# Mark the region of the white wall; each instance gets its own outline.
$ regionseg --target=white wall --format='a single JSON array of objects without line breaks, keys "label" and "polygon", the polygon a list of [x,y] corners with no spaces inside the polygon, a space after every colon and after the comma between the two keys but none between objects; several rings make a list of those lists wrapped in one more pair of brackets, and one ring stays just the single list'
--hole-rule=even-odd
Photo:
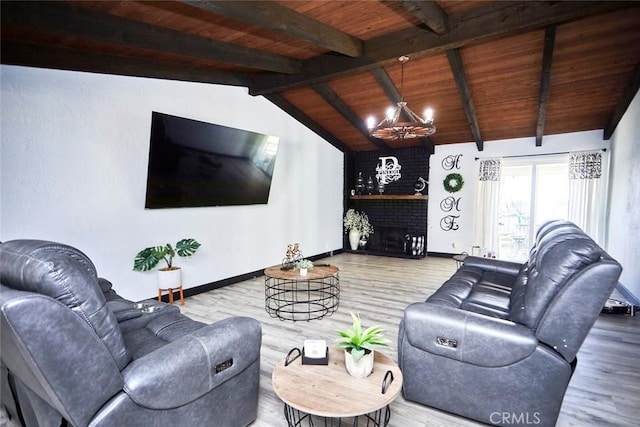
[{"label": "white wall", "polygon": [[[429,194],[427,248],[428,252],[450,253],[471,252],[471,247],[478,243],[473,241],[474,233],[474,212],[479,161],[474,160],[477,156],[481,159],[509,156],[533,155],[572,151],[590,150],[609,147],[609,142],[602,140],[602,130],[545,136],[541,147],[535,147],[535,138],[526,138],[492,141],[486,141],[482,153],[477,150],[475,143],[465,143],[436,146],[434,154],[430,157],[429,178]],[[444,190],[443,180],[451,172],[458,172],[465,180],[463,188],[455,193],[448,193]],[[449,195],[459,199],[459,212],[444,213],[440,206],[440,202]],[[449,214],[460,216],[456,220],[458,230],[444,231],[439,224],[443,217]],[[442,166],[443,158],[459,155],[458,167],[448,171]]]},{"label": "white wall", "polygon": [[[308,256],[342,248],[343,154],[264,98],[249,96],[245,88],[8,66],[1,66],[1,156],[0,241],[22,238],[47,239],[69,244],[82,250],[95,262],[99,275],[111,280],[119,293],[133,301],[157,295],[155,273],[132,272],[134,255],[144,247],[194,237],[203,244],[197,255],[187,259],[178,258],[176,264],[183,266],[183,284],[188,288],[239,275],[279,263],[284,255],[287,243],[299,242],[304,253]],[[268,205],[150,210],[144,210],[151,111],[158,111],[178,116],[279,136],[280,143]]]},{"label": "white wall", "polygon": [[611,138],[612,149],[610,182],[608,222],[607,227],[607,251],[622,264],[623,270],[620,280],[623,286],[633,294],[636,300],[640,299],[640,169],[640,93],[637,93]]}]

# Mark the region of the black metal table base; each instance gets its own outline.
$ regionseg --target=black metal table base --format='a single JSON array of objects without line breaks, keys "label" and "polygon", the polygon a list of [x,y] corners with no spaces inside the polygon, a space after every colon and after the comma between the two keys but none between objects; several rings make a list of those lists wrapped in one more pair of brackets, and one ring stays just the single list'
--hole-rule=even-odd
[{"label": "black metal table base", "polygon": [[286,404],[284,406],[284,414],[289,427],[301,427],[305,426],[312,427],[336,427],[351,426],[355,427],[359,426],[370,427],[386,427],[390,421],[391,412],[388,405],[378,410],[371,413],[349,418],[333,418],[316,416],[300,411]]},{"label": "black metal table base", "polygon": [[270,316],[279,318],[280,320],[305,321],[320,319],[333,313],[337,310],[339,303],[339,278],[337,274],[320,279],[281,279],[270,277],[265,277],[265,309]]}]

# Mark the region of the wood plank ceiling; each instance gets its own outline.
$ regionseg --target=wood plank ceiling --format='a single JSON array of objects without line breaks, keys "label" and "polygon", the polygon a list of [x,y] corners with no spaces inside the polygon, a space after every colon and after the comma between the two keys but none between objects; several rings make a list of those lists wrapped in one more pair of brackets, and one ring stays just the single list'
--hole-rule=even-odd
[{"label": "wood plank ceiling", "polygon": [[[264,96],[344,152],[354,152],[411,146],[474,142],[481,152],[484,141],[533,136],[538,146],[544,144],[544,135],[604,128],[603,139],[608,139],[640,86],[640,1],[611,2],[585,1],[351,1],[184,1],[137,1],[1,2],[1,63],[7,64],[243,86],[253,95]],[[364,122],[369,115],[381,116],[386,108],[403,98],[418,113],[428,106],[434,108],[437,131],[432,137],[411,140],[383,141],[369,136]],[[397,58],[404,54],[411,58],[404,67],[404,80]]]}]

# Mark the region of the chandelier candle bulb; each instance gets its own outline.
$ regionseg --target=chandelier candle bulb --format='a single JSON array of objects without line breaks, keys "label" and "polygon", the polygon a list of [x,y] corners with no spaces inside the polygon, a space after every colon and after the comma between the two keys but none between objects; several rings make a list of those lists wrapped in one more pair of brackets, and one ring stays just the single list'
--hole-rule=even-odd
[{"label": "chandelier candle bulb", "polygon": [[432,122],[434,113],[432,108],[426,108],[424,114],[426,123],[427,122]]},{"label": "chandelier candle bulb", "polygon": [[368,129],[373,129],[371,128],[375,127],[375,120],[374,116],[369,116],[367,119],[367,125]]},{"label": "chandelier candle bulb", "polygon": [[389,107],[386,111],[386,115],[387,121],[392,122],[394,119],[396,111],[396,109],[392,107]]}]

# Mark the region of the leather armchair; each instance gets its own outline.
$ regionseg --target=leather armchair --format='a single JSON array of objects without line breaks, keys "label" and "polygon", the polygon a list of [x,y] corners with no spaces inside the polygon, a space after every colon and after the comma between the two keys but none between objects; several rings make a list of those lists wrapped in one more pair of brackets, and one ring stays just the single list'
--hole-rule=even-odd
[{"label": "leather armchair", "polygon": [[2,402],[7,412],[25,426],[59,426],[62,422],[74,426],[185,425],[245,426],[256,419],[259,384],[261,325],[256,320],[244,317],[229,318],[210,325],[195,321],[181,314],[177,307],[151,300],[146,302],[157,310],[151,313],[142,312],[115,292],[108,281],[98,277],[92,262],[81,252],[71,247],[51,242],[31,240],[17,240],[1,244],[0,299],[2,382]]},{"label": "leather armchair", "polygon": [[490,424],[554,426],[561,408],[562,401],[577,362],[576,354],[619,278],[622,267],[575,225],[565,221],[555,221],[543,225],[539,230],[528,261],[522,264],[468,256],[461,268],[427,300],[407,307],[399,328],[398,351],[399,365],[404,375],[403,394],[407,399]]}]

